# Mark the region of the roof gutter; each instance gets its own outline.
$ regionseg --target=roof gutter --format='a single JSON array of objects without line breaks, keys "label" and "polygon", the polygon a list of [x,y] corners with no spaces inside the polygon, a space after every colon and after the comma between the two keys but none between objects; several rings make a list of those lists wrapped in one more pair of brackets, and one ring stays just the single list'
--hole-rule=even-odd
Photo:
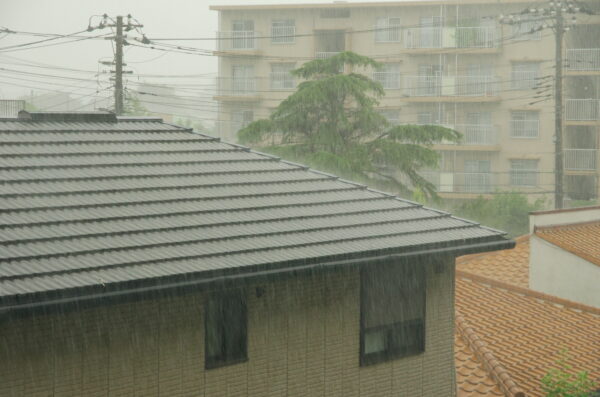
[{"label": "roof gutter", "polygon": [[275,276],[295,275],[299,273],[338,269],[344,267],[358,266],[367,263],[381,262],[396,259],[418,256],[440,256],[447,255],[458,256],[482,252],[515,248],[515,240],[505,239],[457,246],[433,248],[425,248],[415,251],[374,256],[368,256],[352,259],[338,261],[322,262],[303,265],[253,271],[229,275],[223,275],[199,279],[166,283],[142,287],[129,288],[85,295],[81,295],[9,305],[0,308],[0,315],[11,313],[72,304],[79,305],[87,302],[96,305],[114,299],[129,295],[140,295],[156,293],[166,290],[179,289],[198,290],[198,287],[207,287],[211,285],[235,284],[237,282],[247,282]]}]

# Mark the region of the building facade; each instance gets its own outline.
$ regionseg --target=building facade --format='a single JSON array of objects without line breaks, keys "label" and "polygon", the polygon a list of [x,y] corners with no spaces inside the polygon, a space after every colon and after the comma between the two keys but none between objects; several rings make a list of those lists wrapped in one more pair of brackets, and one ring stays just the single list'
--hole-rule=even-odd
[{"label": "building facade", "polygon": [[[453,128],[463,134],[462,144],[436,145],[441,155],[440,169],[425,172],[444,198],[468,198],[503,190],[518,190],[534,198],[545,197],[551,205],[554,188],[554,116],[553,83],[555,50],[553,33],[549,29],[537,31],[540,23],[523,19],[512,25],[499,24],[497,16],[520,12],[534,3],[528,1],[470,1],[393,2],[383,3],[345,3],[249,6],[213,6],[219,13],[219,29],[216,53],[219,57],[218,95],[214,98],[219,102],[219,136],[234,141],[237,130],[253,120],[268,117],[271,111],[294,90],[298,83],[288,72],[309,60],[329,57],[342,51],[351,51],[374,58],[383,64],[381,69],[364,71],[384,86],[387,95],[380,102],[380,110],[392,123],[439,124]],[[565,72],[564,136],[565,189],[567,200],[596,200],[598,190],[598,147],[597,136],[600,120],[600,49],[594,39],[600,31],[600,16],[585,15],[565,37]]]}]

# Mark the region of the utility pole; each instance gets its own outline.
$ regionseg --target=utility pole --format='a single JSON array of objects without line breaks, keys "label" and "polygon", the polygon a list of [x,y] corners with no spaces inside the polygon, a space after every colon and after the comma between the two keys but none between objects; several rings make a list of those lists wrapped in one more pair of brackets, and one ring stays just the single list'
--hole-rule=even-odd
[{"label": "utility pole", "polygon": [[555,134],[554,138],[555,150],[555,189],[554,193],[555,209],[563,209],[564,201],[563,122],[563,47],[564,35],[576,21],[575,14],[570,21],[565,20],[565,14],[574,14],[581,12],[590,13],[575,0],[549,0],[547,8],[528,8],[515,15],[500,16],[501,23],[512,25],[527,22],[539,22],[539,26],[526,33],[532,33],[549,28],[554,30],[555,38],[555,85],[554,89],[555,111]]},{"label": "utility pole", "polygon": [[556,13],[555,32],[555,209],[562,209],[564,202],[564,193],[563,184],[564,180],[563,145],[563,97],[562,82],[563,62],[562,58],[563,52],[563,39],[565,30],[564,25],[562,7],[557,7]]},{"label": "utility pole", "polygon": [[116,32],[115,41],[116,45],[115,58],[115,89],[114,93],[115,99],[115,113],[118,115],[122,115],[123,111],[123,82],[122,78],[123,70],[123,16],[117,16],[116,21]]},{"label": "utility pole", "polygon": [[114,110],[117,115],[122,115],[124,111],[124,97],[123,74],[132,72],[123,70],[124,63],[123,54],[123,46],[128,44],[126,40],[127,36],[123,33],[135,29],[143,28],[142,24],[132,22],[133,18],[129,13],[127,16],[127,22],[124,24],[124,17],[120,15],[116,17],[116,20],[104,14],[100,23],[94,27],[89,24],[87,30],[92,31],[96,29],[102,29],[106,27],[115,28],[115,36],[106,38],[115,41],[115,46],[114,63],[115,67],[114,74]]}]

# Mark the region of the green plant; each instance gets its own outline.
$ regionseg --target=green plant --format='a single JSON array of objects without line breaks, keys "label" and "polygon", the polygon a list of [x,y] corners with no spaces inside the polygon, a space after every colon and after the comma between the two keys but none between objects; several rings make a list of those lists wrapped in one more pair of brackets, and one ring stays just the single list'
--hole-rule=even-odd
[{"label": "green plant", "polygon": [[491,227],[506,231],[512,237],[528,233],[529,223],[529,212],[540,210],[544,208],[544,199],[539,199],[532,203],[530,203],[525,195],[517,192],[496,192],[492,199],[487,199],[481,196],[472,200],[466,201],[452,209],[457,215],[463,217],[474,220]]},{"label": "green plant", "polygon": [[380,65],[372,59],[350,52],[344,52],[330,58],[310,61],[292,72],[295,76],[304,80],[293,94],[279,104],[269,119],[257,120],[238,132],[239,141],[246,144],[261,146],[261,150],[292,160],[297,161],[384,189],[410,194],[416,187],[427,197],[436,197],[435,187],[417,172],[423,168],[436,168],[439,155],[430,147],[435,143],[443,140],[457,142],[460,138],[460,133],[440,126],[392,125],[374,108],[385,94],[381,84],[357,72],[343,73],[344,68],[359,69],[376,68]]},{"label": "green plant", "polygon": [[593,391],[597,386],[594,381],[590,379],[588,371],[581,371],[576,373],[572,370],[572,366],[568,364],[568,355],[566,350],[561,350],[559,359],[555,362],[558,368],[550,368],[546,374],[541,380],[543,392],[549,397],[592,397],[597,394]]}]

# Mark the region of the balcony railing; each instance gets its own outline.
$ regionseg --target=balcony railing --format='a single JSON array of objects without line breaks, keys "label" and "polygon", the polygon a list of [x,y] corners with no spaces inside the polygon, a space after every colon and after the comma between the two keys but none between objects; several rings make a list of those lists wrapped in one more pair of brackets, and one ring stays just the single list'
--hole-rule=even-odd
[{"label": "balcony railing", "polygon": [[408,49],[449,48],[494,48],[499,46],[499,30],[495,27],[419,27],[415,28],[409,28],[404,30],[404,47]]},{"label": "balcony railing", "polygon": [[494,76],[426,76],[407,76],[405,82],[405,95],[412,97],[460,96],[462,97],[473,96],[481,96],[486,97],[498,95],[499,79]]},{"label": "balcony railing", "polygon": [[340,51],[333,52],[329,52],[317,51],[315,54],[315,58],[318,59],[326,59],[334,56],[340,53]]},{"label": "balcony railing", "polygon": [[539,120],[510,120],[511,128],[511,137],[516,138],[534,138],[538,137],[539,133]]},{"label": "balcony railing", "polygon": [[567,49],[567,70],[574,71],[600,71],[600,48],[588,48],[584,49]]},{"label": "balcony railing", "polygon": [[564,149],[564,163],[565,169],[570,170],[597,170],[597,149]]},{"label": "balcony railing", "polygon": [[295,38],[296,30],[295,26],[272,26],[271,31],[271,42],[276,44],[285,43],[291,43],[295,42]]},{"label": "balcony railing", "polygon": [[445,193],[489,193],[493,192],[493,175],[488,172],[450,172],[428,171],[426,172],[421,172],[421,175],[435,186],[438,192]]},{"label": "balcony railing", "polygon": [[566,120],[573,121],[593,121],[600,120],[600,99],[567,99],[566,106]]},{"label": "balcony railing", "polygon": [[536,71],[513,71],[511,74],[511,88],[516,89],[529,89],[534,88],[538,85],[539,73]]},{"label": "balcony railing", "polygon": [[259,32],[251,31],[221,31],[217,33],[218,50],[222,51],[235,50],[257,50],[259,41],[257,38],[260,36]]},{"label": "balcony railing", "polygon": [[463,134],[461,144],[466,145],[493,145],[497,143],[497,139],[496,126],[484,124],[459,124],[455,126],[455,130]]},{"label": "balcony railing", "polygon": [[219,80],[218,85],[218,96],[252,96],[257,95],[257,78],[224,78]]},{"label": "balcony railing", "polygon": [[400,89],[400,73],[396,72],[373,72],[373,80],[377,81],[382,84],[384,89]]}]

